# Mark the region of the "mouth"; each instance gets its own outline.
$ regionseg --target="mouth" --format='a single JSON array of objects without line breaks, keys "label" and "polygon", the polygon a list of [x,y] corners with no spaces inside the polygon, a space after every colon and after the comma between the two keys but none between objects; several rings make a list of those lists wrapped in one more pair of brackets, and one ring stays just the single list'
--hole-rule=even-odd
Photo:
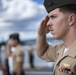
[{"label": "mouth", "polygon": [[53,28],[49,28],[49,31],[52,32],[53,32]]},{"label": "mouth", "polygon": [[54,32],[54,30],[53,29],[49,29],[50,33],[53,34]]},{"label": "mouth", "polygon": [[51,27],[49,27],[49,30],[52,35],[54,33],[54,29]]}]

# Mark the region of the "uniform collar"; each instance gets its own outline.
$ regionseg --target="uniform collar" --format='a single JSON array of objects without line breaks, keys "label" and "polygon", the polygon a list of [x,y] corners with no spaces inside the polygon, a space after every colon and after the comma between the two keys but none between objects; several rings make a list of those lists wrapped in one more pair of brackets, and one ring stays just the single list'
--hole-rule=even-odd
[{"label": "uniform collar", "polygon": [[56,66],[62,59],[63,59],[68,56],[75,58],[76,56],[76,39],[73,43],[66,52],[66,53],[63,54],[65,48],[63,44],[62,48],[59,48],[61,49],[57,51],[58,57],[54,67],[54,71]]},{"label": "uniform collar", "polygon": [[72,57],[76,57],[76,39],[71,46],[70,45],[68,55]]},{"label": "uniform collar", "polygon": [[[71,46],[70,46],[68,50],[65,54],[71,56],[72,57],[76,57],[76,39]],[[64,46],[59,50],[56,52],[60,54],[61,53],[62,54],[64,50]]]}]

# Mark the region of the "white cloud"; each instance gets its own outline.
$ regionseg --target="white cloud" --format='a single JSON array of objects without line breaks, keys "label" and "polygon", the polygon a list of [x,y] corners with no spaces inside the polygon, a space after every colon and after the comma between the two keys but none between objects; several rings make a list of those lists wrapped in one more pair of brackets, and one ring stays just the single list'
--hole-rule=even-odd
[{"label": "white cloud", "polygon": [[[5,21],[13,21],[14,20],[14,21],[19,21],[25,19],[27,20],[27,19],[29,20],[30,19],[32,20],[33,18],[35,18],[35,17],[39,17],[39,15],[44,15],[46,13],[44,8],[43,5],[40,5],[35,2],[34,2],[32,0],[2,0],[2,3],[3,3],[3,9],[5,10],[3,12],[1,12],[1,14],[0,14],[0,23],[4,24]],[[32,18],[32,19],[31,18]],[[29,23],[30,23],[30,22]],[[7,26],[7,25],[6,26]]]},{"label": "white cloud", "polygon": [[[20,30],[21,33],[22,34],[29,35],[31,36],[27,36],[29,37],[33,36],[31,34],[33,34],[34,33],[36,36],[37,34],[36,35],[37,31],[36,33],[33,32],[31,33],[30,31],[29,33],[27,32],[23,33],[25,32],[21,32],[21,31],[23,28],[26,32],[26,29],[29,30],[31,29],[34,30],[38,31],[37,30],[42,18],[46,15],[46,9],[45,11],[44,6],[32,1],[33,0],[2,0],[3,5],[3,9],[4,9],[0,14],[0,29],[3,30],[2,33],[0,33],[1,34],[0,39],[2,35],[2,37],[6,36],[5,39],[8,35],[9,34],[13,32],[19,32]],[[23,39],[25,37],[22,35]],[[7,28],[7,33],[6,31]],[[18,22],[20,23],[17,23]]]},{"label": "white cloud", "polygon": [[3,27],[5,27],[12,26],[12,23],[5,22],[1,22],[0,24],[0,28]]},{"label": "white cloud", "polygon": [[39,12],[43,12],[42,11],[38,11],[38,9],[44,10],[44,7],[42,5],[36,4],[38,3],[31,1],[33,0],[12,0],[8,1],[6,0],[2,0],[3,2],[3,8],[6,8],[6,10],[3,14],[3,16],[1,18],[3,17],[5,19],[25,19],[30,18],[36,16]]}]

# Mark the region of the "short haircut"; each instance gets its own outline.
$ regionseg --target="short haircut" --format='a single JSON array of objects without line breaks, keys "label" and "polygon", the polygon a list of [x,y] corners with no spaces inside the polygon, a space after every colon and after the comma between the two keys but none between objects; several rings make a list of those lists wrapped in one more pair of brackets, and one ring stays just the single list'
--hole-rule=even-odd
[{"label": "short haircut", "polygon": [[71,4],[67,5],[59,7],[60,12],[67,13],[72,13],[76,14],[76,4]]},{"label": "short haircut", "polygon": [[19,43],[20,43],[19,34],[18,33],[14,33],[10,35],[9,38],[10,39],[17,40],[18,42]]}]

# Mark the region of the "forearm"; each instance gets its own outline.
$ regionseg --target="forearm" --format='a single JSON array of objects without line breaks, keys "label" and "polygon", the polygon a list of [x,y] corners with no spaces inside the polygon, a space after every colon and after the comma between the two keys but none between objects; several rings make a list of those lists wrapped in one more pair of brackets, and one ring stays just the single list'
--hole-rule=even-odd
[{"label": "forearm", "polygon": [[47,15],[44,20],[43,19],[39,27],[38,31],[38,35],[36,43],[37,47],[37,50],[36,48],[38,56],[41,57],[42,57],[49,46],[47,42],[46,41],[46,34],[49,33],[49,29],[47,25],[47,23],[49,19],[49,17]]},{"label": "forearm", "polygon": [[41,57],[45,52],[49,46],[47,42],[46,41],[46,36],[47,35],[43,36],[38,35],[36,43],[36,48],[38,56]]}]

